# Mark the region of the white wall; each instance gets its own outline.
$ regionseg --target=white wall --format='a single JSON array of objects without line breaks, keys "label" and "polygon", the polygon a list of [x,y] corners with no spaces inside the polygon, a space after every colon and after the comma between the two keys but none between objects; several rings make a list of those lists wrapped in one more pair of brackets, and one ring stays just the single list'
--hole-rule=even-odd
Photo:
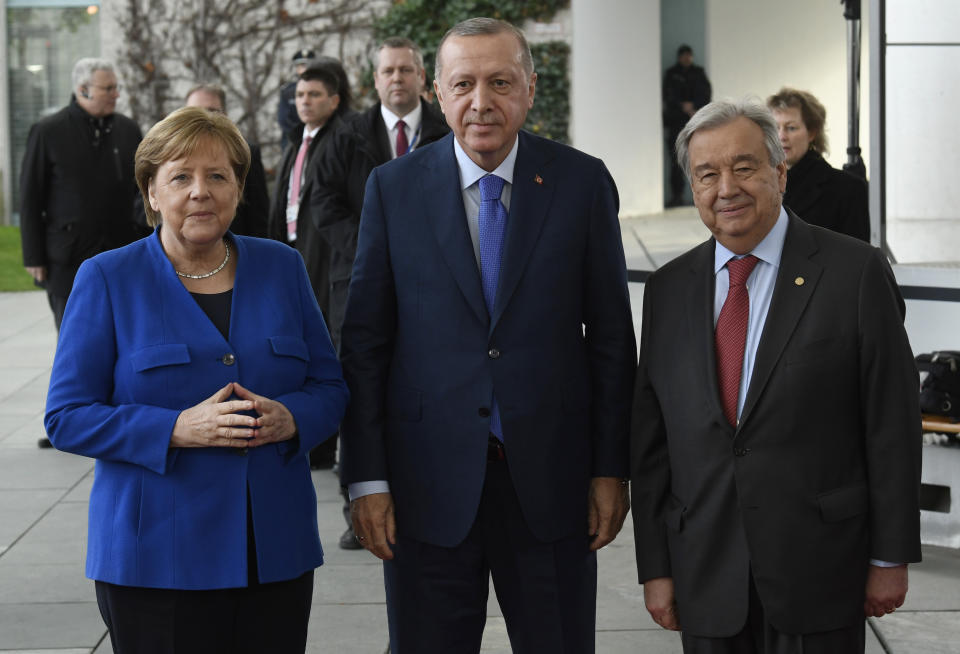
[{"label": "white wall", "polygon": [[[714,99],[730,98],[738,99],[751,94],[764,101],[784,85],[812,92],[827,108],[827,135],[830,141],[829,163],[839,168],[846,162],[847,132],[847,26],[839,0],[736,0],[706,0],[706,41]],[[869,136],[868,23],[868,2],[863,2],[862,24],[860,144],[870,177]]]},{"label": "white wall", "polygon": [[960,186],[954,181],[960,168],[960,151],[957,147],[956,111],[960,98],[957,70],[957,56],[960,52],[960,5],[953,0],[886,0],[886,129],[883,135],[886,145],[885,165],[887,242],[899,262],[960,262],[957,245],[960,240]]},{"label": "white wall", "polygon": [[659,0],[572,0],[573,40],[571,74],[571,139],[577,148],[603,159],[615,179],[620,196],[622,216],[649,214],[663,209],[663,176],[660,83],[660,23]]}]

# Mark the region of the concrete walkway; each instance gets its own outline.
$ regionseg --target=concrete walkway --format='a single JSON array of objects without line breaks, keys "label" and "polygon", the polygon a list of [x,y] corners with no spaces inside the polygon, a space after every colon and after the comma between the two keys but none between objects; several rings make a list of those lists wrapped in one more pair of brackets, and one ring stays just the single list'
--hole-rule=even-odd
[{"label": "concrete walkway", "polygon": [[[112,651],[94,599],[93,583],[83,577],[88,496],[92,481],[93,461],[35,446],[43,434],[42,417],[56,337],[45,296],[39,292],[0,295],[0,653],[103,654]],[[345,552],[336,547],[343,525],[336,478],[328,471],[314,472],[321,537],[326,547],[327,563],[317,572],[308,648],[311,653],[380,654],[388,644],[381,565],[367,552]],[[906,605],[899,612],[872,623],[886,643],[886,650],[870,628],[867,632],[869,653],[943,654],[960,652],[960,552],[925,546],[923,563],[911,567],[911,591]],[[675,654],[681,652],[678,635],[660,630],[646,614],[636,576],[630,520],[617,540],[600,552],[597,624],[597,653]],[[656,219],[636,219],[624,223],[624,242],[630,268],[648,269],[703,238],[703,228],[690,212],[681,210]],[[483,652],[510,652],[505,627],[492,592]],[[640,286],[631,289],[639,315]]]}]

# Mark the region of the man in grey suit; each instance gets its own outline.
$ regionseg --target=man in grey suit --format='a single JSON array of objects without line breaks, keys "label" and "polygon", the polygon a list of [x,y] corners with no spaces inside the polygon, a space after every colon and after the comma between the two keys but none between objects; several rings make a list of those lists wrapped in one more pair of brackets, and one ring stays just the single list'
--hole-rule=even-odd
[{"label": "man in grey suit", "polygon": [[907,590],[907,563],[920,560],[919,519],[920,426],[917,373],[903,324],[904,304],[887,261],[877,248],[805,223],[781,205],[787,174],[775,122],[768,110],[759,104],[715,102],[698,111],[677,139],[678,158],[690,181],[696,206],[714,237],[655,272],[646,285],[632,431],[631,472],[638,569],[648,611],[662,627],[681,630],[685,653],[855,653],[864,649],[864,615],[881,616],[901,606]]}]

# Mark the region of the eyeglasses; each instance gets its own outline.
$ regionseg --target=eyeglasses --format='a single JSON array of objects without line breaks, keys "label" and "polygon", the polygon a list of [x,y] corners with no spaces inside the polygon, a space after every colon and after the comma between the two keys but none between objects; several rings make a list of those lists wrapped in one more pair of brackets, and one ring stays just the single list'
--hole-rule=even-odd
[{"label": "eyeglasses", "polygon": [[111,94],[115,92],[120,93],[123,87],[119,84],[106,86],[94,84],[89,84],[89,86],[97,88],[104,90],[107,94]]}]

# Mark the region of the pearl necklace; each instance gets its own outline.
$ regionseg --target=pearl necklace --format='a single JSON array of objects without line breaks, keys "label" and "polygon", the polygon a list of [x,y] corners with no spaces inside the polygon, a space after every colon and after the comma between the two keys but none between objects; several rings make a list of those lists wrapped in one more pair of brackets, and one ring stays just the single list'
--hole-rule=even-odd
[{"label": "pearl necklace", "polygon": [[175,270],[177,275],[184,278],[195,279],[203,279],[211,277],[220,272],[225,267],[229,260],[230,256],[230,249],[228,244],[224,241],[226,251],[224,260],[218,267],[210,272],[202,274],[189,274],[178,271],[180,270]]}]

